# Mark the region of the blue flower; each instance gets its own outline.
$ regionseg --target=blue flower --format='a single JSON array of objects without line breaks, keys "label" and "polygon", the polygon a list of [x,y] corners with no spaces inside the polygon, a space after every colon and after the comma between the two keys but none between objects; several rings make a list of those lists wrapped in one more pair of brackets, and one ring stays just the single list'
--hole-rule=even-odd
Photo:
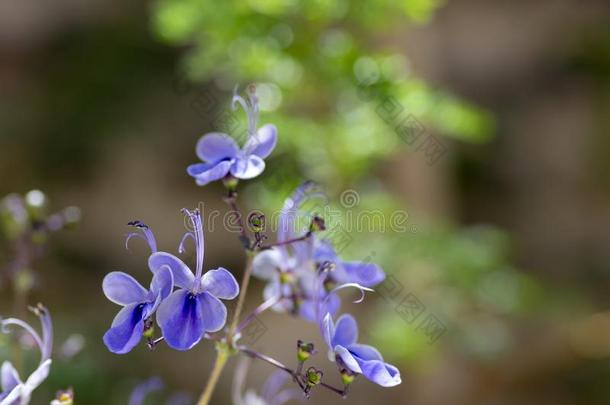
[{"label": "blue flower", "polygon": [[339,309],[340,303],[339,297],[335,294],[325,299],[327,295],[320,284],[321,280],[319,270],[313,256],[313,246],[311,238],[287,244],[285,243],[301,236],[307,231],[299,228],[299,208],[308,200],[322,195],[314,191],[315,184],[311,182],[305,182],[286,200],[278,218],[278,246],[263,251],[256,256],[253,262],[253,275],[268,282],[263,292],[265,300],[277,297],[282,299],[272,309],[282,312],[292,312],[311,322],[316,322],[315,309],[317,301],[323,308],[323,313],[329,312],[334,313]]},{"label": "blue flower", "polygon": [[145,321],[151,317],[164,299],[168,298],[173,288],[173,275],[168,268],[155,269],[149,291],[129,274],[122,272],[111,272],[103,280],[103,292],[109,300],[123,307],[115,317],[109,330],[104,334],[103,341],[110,351],[117,354],[125,354],[132,350],[139,342],[145,330]]},{"label": "blue flower", "polygon": [[247,114],[248,122],[248,139],[241,149],[232,137],[226,134],[219,132],[208,133],[199,140],[196,146],[196,154],[204,163],[190,165],[187,169],[187,173],[195,179],[197,184],[202,186],[214,181],[222,179],[230,175],[238,179],[250,179],[258,176],[264,171],[265,165],[264,159],[269,156],[275,147],[277,139],[277,130],[274,125],[268,124],[257,129],[257,124],[259,111],[258,100],[252,87],[248,92],[248,101],[235,93],[233,97],[232,107],[236,109],[238,102]]},{"label": "blue flower", "polygon": [[354,318],[350,314],[345,314],[340,317],[335,324],[330,314],[326,314],[320,326],[322,333],[324,339],[329,348],[329,357],[332,362],[336,360],[340,368],[346,369],[353,373],[361,374],[371,381],[384,387],[390,387],[395,386],[401,383],[400,372],[395,366],[385,363],[380,353],[374,347],[357,343],[358,337],[358,327]]},{"label": "blue flower", "polygon": [[358,284],[364,287],[373,287],[381,283],[385,278],[385,273],[379,266],[373,263],[358,261],[345,261],[341,259],[330,242],[315,238],[314,242],[313,255],[315,261],[319,263],[329,262],[334,264],[334,268],[328,275],[328,280],[338,285],[353,283]]},{"label": "blue flower", "polygon": [[25,381],[22,381],[17,371],[9,361],[5,361],[2,365],[0,372],[0,405],[25,405],[29,404],[32,393],[48,376],[52,360],[50,357],[52,349],[53,335],[52,321],[48,310],[39,304],[33,311],[40,319],[42,326],[42,338],[30,325],[23,321],[18,319],[12,318],[1,320],[0,324],[3,332],[6,332],[6,328],[12,325],[19,326],[29,333],[41,352],[41,359],[37,368]]},{"label": "blue flower", "polygon": [[[196,269],[195,274],[178,258],[170,253],[158,252],[149,257],[149,265],[154,272],[163,269],[171,270],[175,284],[179,288],[175,291],[161,304],[157,313],[157,321],[169,346],[178,350],[188,350],[200,341],[205,332],[217,332],[226,324],[227,309],[220,299],[234,299],[239,293],[239,287],[233,275],[227,269],[219,268],[202,274],[204,254],[204,237],[201,216],[199,210],[192,211],[184,210],[193,227],[193,231],[186,234],[183,243],[187,236],[191,237],[195,240],[196,248]],[[181,244],[180,251],[184,251]]]},{"label": "blue flower", "polygon": [[[172,272],[168,269],[157,269],[150,268],[153,273],[150,289],[146,289],[129,274],[122,272],[110,272],[104,279],[102,285],[104,293],[109,300],[123,307],[115,317],[109,330],[104,334],[103,341],[110,351],[117,354],[125,354],[132,350],[139,342],[145,330],[145,323],[155,312],[163,300],[167,298],[172,291],[174,282]],[[131,238],[140,237],[148,243],[152,253],[157,251],[156,241],[152,232],[149,227],[139,221],[133,221],[128,224],[136,228],[138,232],[128,234],[126,240],[126,246]]]},{"label": "blue flower", "polygon": [[383,281],[385,277],[383,270],[376,264],[358,261],[345,261],[340,258],[330,243],[319,239],[312,232],[307,239],[287,244],[286,242],[303,236],[308,230],[304,225],[300,209],[304,203],[314,198],[325,198],[323,194],[316,190],[316,185],[311,182],[305,182],[286,200],[278,218],[278,246],[258,254],[253,263],[253,274],[269,282],[263,291],[266,300],[275,296],[283,298],[273,309],[281,311],[292,311],[308,321],[316,323],[328,312],[334,315],[339,309],[341,301],[336,291],[348,286],[362,290],[367,290]]}]

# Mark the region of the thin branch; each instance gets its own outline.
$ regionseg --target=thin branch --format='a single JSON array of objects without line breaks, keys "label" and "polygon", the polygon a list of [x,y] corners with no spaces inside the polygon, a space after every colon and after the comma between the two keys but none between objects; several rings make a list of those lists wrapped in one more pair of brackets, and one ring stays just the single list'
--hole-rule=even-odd
[{"label": "thin branch", "polygon": [[[306,374],[299,373],[276,360],[264,354],[259,353],[244,346],[237,346],[236,349],[247,356],[261,360],[291,375],[295,381],[307,396],[308,394],[307,388],[303,382],[308,380]],[[337,394],[343,398],[345,398],[347,394],[346,389],[342,390],[320,381],[319,385]]]}]

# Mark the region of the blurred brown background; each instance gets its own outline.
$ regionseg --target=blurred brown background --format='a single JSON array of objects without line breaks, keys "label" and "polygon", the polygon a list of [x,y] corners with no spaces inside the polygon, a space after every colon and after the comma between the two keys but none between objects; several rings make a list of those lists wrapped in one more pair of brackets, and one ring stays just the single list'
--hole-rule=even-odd
[{"label": "blurred brown background", "polygon": [[[441,6],[427,24],[403,25],[381,36],[383,46],[390,44],[408,55],[410,73],[489,112],[495,121],[494,138],[483,144],[447,139],[448,157],[431,167],[418,152],[398,147],[376,162],[370,172],[386,192],[406,207],[423,234],[436,223],[449,224],[453,232],[487,223],[499,229],[510,239],[506,261],[536,282],[541,302],[531,314],[492,315],[479,307],[476,316],[441,309],[452,304],[429,302],[448,298],[429,284],[416,286],[416,294],[443,316],[449,329],[429,356],[387,357],[402,370],[403,385],[387,390],[361,380],[353,388],[349,403],[460,404],[610,404],[610,316],[608,310],[610,287],[610,159],[610,4],[605,1],[511,1],[455,0]],[[33,404],[44,404],[55,390],[73,384],[78,404],[126,403],[132,386],[154,374],[163,377],[169,391],[185,391],[197,396],[212,364],[212,346],[206,343],[184,354],[161,347],[151,354],[144,346],[123,357],[107,353],[100,339],[117,309],[102,296],[101,279],[110,270],[127,270],[144,282],[147,272],[144,245],[135,244],[129,253],[122,246],[128,220],[141,219],[154,229],[161,249],[175,249],[183,231],[180,210],[203,201],[207,209],[225,210],[218,185],[198,189],[183,169],[195,160],[193,146],[200,135],[211,128],[210,120],[194,107],[199,89],[212,89],[221,100],[230,97],[207,80],[181,92],[179,66],[189,47],[164,45],[152,32],[153,2],[0,0],[0,195],[44,189],[54,209],[77,204],[84,215],[77,229],[54,235],[45,258],[36,264],[37,278],[30,302],[42,301],[54,312],[58,345],[72,333],[82,333],[87,340],[83,352],[69,362],[58,362],[46,384],[35,395]],[[296,338],[308,338],[320,343],[315,327],[271,313],[265,320],[268,331],[255,345],[290,363]],[[239,274],[243,258],[236,235],[222,230],[206,234],[206,269],[222,265]],[[362,316],[363,336],[384,334],[374,322],[377,313],[391,312],[380,298],[371,298],[370,308],[350,307]],[[1,285],[0,312],[7,317],[14,310],[10,285]],[[217,394],[217,403],[230,403],[231,367],[224,374]],[[259,388],[271,369],[258,363],[250,373],[249,385]],[[279,170],[294,150],[285,148],[276,162],[270,159],[267,171]],[[312,403],[338,403],[341,399],[316,391]],[[500,345],[498,350],[479,351],[463,343],[464,336],[484,347]],[[261,297],[254,291],[247,304],[253,308]],[[366,195],[368,182],[351,187]],[[408,274],[412,266],[392,270]],[[392,236],[414,240],[420,236]]]}]

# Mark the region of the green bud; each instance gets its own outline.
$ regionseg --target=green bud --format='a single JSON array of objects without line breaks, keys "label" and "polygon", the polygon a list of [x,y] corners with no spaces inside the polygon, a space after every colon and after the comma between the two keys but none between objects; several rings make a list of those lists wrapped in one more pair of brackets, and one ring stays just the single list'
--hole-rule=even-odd
[{"label": "green bud", "polygon": [[299,340],[297,343],[297,349],[298,347],[297,356],[298,361],[302,363],[308,360],[313,353],[314,351],[314,344],[312,343],[304,343],[303,341]]},{"label": "green bud", "polygon": [[148,327],[143,331],[143,335],[145,338],[152,339],[154,336],[154,332],[155,330],[154,325],[152,325]]},{"label": "green bud", "polygon": [[325,222],[323,218],[316,215],[315,215],[312,220],[312,221],[310,225],[310,232],[314,232],[327,230],[326,229]]},{"label": "green bud", "polygon": [[342,369],[341,374],[342,383],[346,386],[350,385],[354,380],[355,378],[355,374],[352,373],[347,370],[343,370]]},{"label": "green bud", "polygon": [[321,381],[323,374],[321,370],[317,370],[315,367],[311,367],[306,371],[307,383],[312,386],[317,385],[321,382]]},{"label": "green bud", "polygon": [[229,175],[222,179],[223,185],[229,190],[234,191],[238,185],[239,181],[238,179],[230,175]]}]

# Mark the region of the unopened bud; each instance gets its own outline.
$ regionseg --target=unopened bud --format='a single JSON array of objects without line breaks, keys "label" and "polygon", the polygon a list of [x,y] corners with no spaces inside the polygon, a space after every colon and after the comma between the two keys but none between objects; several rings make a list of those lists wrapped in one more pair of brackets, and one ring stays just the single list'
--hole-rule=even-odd
[{"label": "unopened bud", "polygon": [[239,180],[231,175],[228,175],[222,179],[223,185],[229,190],[234,191],[236,188],[239,182]]},{"label": "unopened bud", "polygon": [[316,215],[315,215],[312,220],[312,221],[310,225],[310,232],[314,232],[327,230],[326,229],[325,222],[323,218]]},{"label": "unopened bud", "polygon": [[297,356],[298,361],[302,363],[309,359],[312,354],[313,354],[314,350],[314,344],[312,343],[306,343],[300,340],[297,343],[297,349],[298,347]]},{"label": "unopened bud", "polygon": [[321,382],[323,375],[323,371],[319,370],[314,367],[311,367],[307,369],[306,373],[307,381],[308,385],[312,386],[317,385]]},{"label": "unopened bud", "polygon": [[350,385],[354,380],[355,378],[355,374],[349,370],[345,369],[341,369],[341,375],[342,383],[346,386]]}]

